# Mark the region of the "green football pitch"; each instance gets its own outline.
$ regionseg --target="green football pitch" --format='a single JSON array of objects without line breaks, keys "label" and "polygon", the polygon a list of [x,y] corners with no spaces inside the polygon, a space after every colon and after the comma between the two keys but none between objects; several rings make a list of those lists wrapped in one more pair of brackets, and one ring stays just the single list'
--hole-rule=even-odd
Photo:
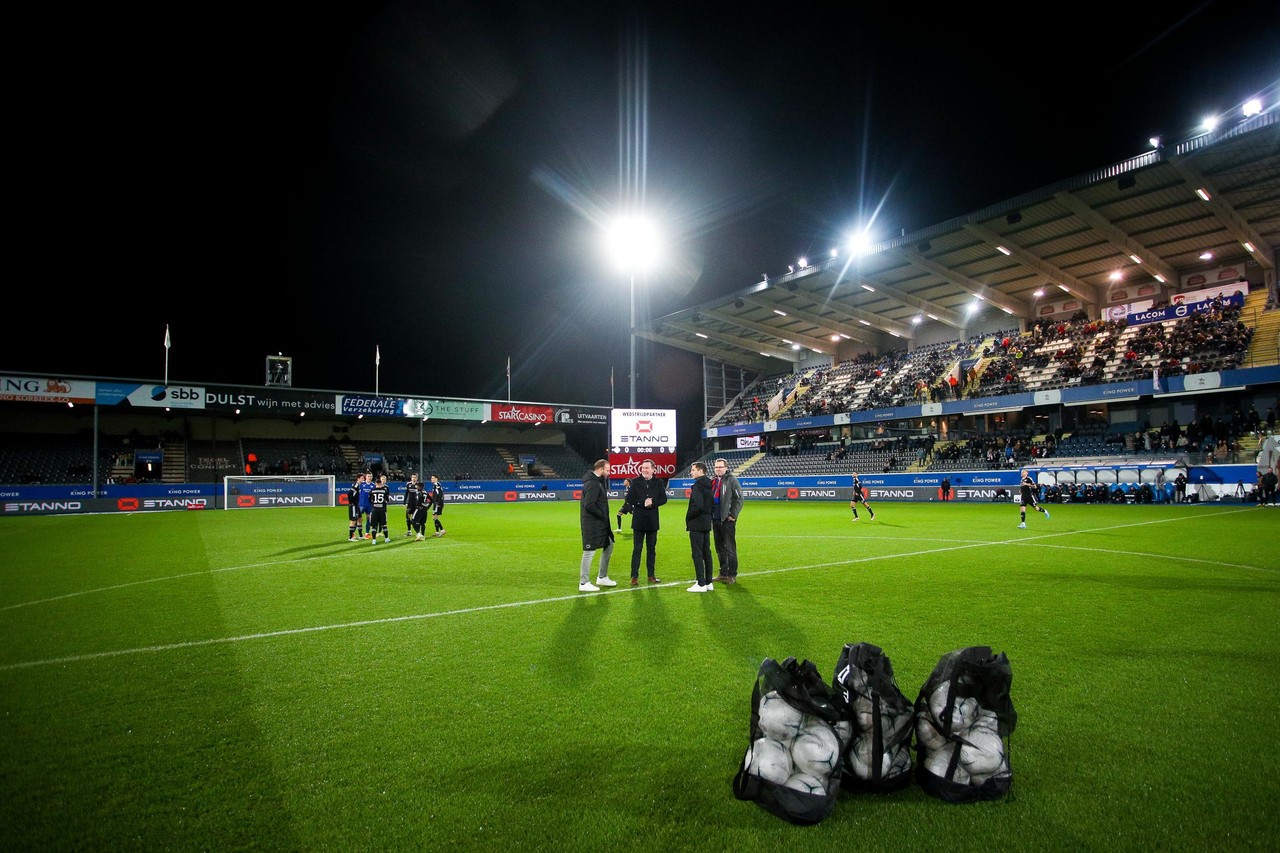
[{"label": "green football pitch", "polygon": [[[1022,531],[1015,504],[879,503],[856,524],[845,504],[749,502],[739,524],[740,581],[700,596],[685,592],[693,577],[681,500],[663,508],[656,585],[628,586],[631,533],[621,533],[610,573],[620,585],[597,593],[578,593],[578,505],[448,505],[446,537],[408,541],[401,511],[393,511],[391,544],[348,543],[344,509],[290,509],[8,519],[0,524],[0,838],[8,850],[454,849],[639,850],[1026,850],[1275,850],[1280,783],[1267,739],[1280,729],[1280,585],[1279,510],[1244,506],[1051,506],[1052,518],[1031,512]],[[863,641],[882,647],[911,701],[943,654],[967,646],[989,646],[1011,661],[1018,726],[1009,740],[1013,790],[1002,800],[957,806],[931,798],[915,785],[890,795],[842,794],[829,818],[814,827],[795,827],[732,795],[731,781],[748,745],[751,690],[762,659],[809,659],[829,681],[842,646]]]}]

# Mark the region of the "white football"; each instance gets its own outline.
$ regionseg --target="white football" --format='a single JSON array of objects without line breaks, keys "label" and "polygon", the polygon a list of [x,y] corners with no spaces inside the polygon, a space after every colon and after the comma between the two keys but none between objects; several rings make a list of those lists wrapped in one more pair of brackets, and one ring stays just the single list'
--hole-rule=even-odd
[{"label": "white football", "polygon": [[[975,699],[958,697],[953,704],[951,719],[951,732],[963,732],[974,723],[981,709]],[[946,721],[944,715],[949,693],[949,682],[943,682],[932,694],[929,701],[929,709],[935,719],[945,725]]]},{"label": "white football", "polygon": [[823,725],[806,727],[791,744],[791,754],[795,770],[825,779],[838,764],[840,753],[840,746],[837,738],[830,728]]},{"label": "white football", "polygon": [[916,720],[916,737],[921,747],[928,751],[936,751],[942,749],[947,743],[947,739],[935,726],[929,717],[922,715]]},{"label": "white football", "polygon": [[882,749],[878,757],[874,755],[874,742],[871,735],[856,738],[849,754],[851,767],[855,775],[860,779],[869,780],[874,776],[877,761],[879,762],[880,778],[891,776],[894,755]]},{"label": "white football", "polygon": [[886,742],[896,742],[902,739],[914,720],[913,714],[909,712],[886,714],[882,716],[883,726],[882,736]]},{"label": "white football", "polygon": [[786,745],[772,738],[762,737],[754,742],[746,758],[746,769],[751,773],[764,779],[783,785],[793,773],[793,765],[790,753]]},{"label": "white football", "polygon": [[797,773],[789,777],[785,782],[785,786],[796,790],[821,796],[826,796],[826,787],[822,780],[817,777],[810,774],[802,773]]},{"label": "white football", "polygon": [[[938,777],[947,779],[947,771],[952,755],[952,750],[948,748],[933,752],[926,752],[924,766],[926,771]],[[970,775],[963,765],[958,764],[950,780],[962,784],[968,784],[970,780]]]},{"label": "white football", "polygon": [[970,732],[966,739],[968,743],[961,746],[960,759],[966,770],[972,775],[989,775],[998,771],[1004,762],[1004,749],[1002,740],[984,728],[975,726]]},{"label": "white football", "polygon": [[790,705],[777,691],[771,691],[761,697],[758,709],[759,723],[762,734],[788,744],[798,734],[803,724],[804,714]]},{"label": "white football", "polygon": [[847,747],[850,743],[853,737],[853,725],[847,720],[842,720],[835,724],[834,728],[840,742],[842,749]]}]

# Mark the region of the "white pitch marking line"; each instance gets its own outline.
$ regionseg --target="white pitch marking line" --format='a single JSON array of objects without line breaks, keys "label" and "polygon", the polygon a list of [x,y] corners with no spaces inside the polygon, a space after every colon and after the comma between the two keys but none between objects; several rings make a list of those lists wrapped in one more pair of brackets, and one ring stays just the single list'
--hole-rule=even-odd
[{"label": "white pitch marking line", "polygon": [[[540,599],[502,603],[431,613],[415,614],[291,629],[152,646],[91,653],[7,664],[0,664],[0,673],[49,665],[61,665],[129,655],[156,653],[327,631],[422,620],[581,599],[583,595],[579,593]],[[1162,519],[1079,531],[1062,531],[1035,536],[991,542],[982,542],[909,552],[857,558],[846,560],[749,572],[745,577],[755,577],[864,563],[910,556],[920,556],[992,545],[1020,545],[1032,540],[1165,523],[1181,519]],[[625,586],[604,591],[595,596],[639,591],[654,586],[634,587]],[[1179,557],[1175,555],[1159,555],[1165,559],[1203,563],[1212,561]],[[1264,567],[1218,563],[1228,567],[1272,571]],[[687,581],[675,581],[657,585],[661,587],[679,586]],[[139,581],[113,588],[131,586],[152,581]],[[279,561],[283,563],[301,562],[319,558],[308,558],[304,560]],[[209,572],[231,571],[241,567],[230,567]],[[182,577],[205,573],[190,573]],[[1067,548],[1072,546],[1052,546]]]}]

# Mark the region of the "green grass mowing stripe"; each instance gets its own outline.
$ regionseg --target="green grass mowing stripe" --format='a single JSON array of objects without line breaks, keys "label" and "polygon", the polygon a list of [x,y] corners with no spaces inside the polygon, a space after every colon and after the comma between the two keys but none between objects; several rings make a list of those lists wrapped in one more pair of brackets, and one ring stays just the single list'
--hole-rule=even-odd
[{"label": "green grass mowing stripe", "polygon": [[[326,512],[290,510],[149,517],[147,530],[124,524],[125,534],[51,520],[8,540],[0,593],[4,605],[77,590],[72,573],[27,559],[27,535],[74,537],[86,588],[111,585],[106,565],[82,557],[100,550],[133,555],[128,575],[155,583],[0,612],[4,635],[21,647],[83,653],[85,641],[135,648],[139,636],[230,637],[248,628],[275,630],[427,613],[470,610],[447,619],[418,619],[0,673],[3,709],[15,728],[3,736],[4,823],[36,846],[118,845],[123,838],[165,847],[236,847],[253,835],[266,847],[600,846],[764,848],[793,839],[795,830],[729,795],[728,782],[745,746],[750,683],[761,657],[808,656],[827,671],[844,641],[878,641],[892,657],[904,691],[912,698],[939,654],[981,641],[1011,654],[1021,723],[1013,741],[1015,796],[1008,801],[961,809],[931,801],[915,788],[887,798],[843,797],[831,819],[803,834],[807,845],[846,847],[852,832],[873,846],[951,847],[959,841],[1011,847],[1115,846],[1201,849],[1212,840],[1247,849],[1267,838],[1268,818],[1253,805],[1276,792],[1262,762],[1243,746],[1248,728],[1275,726],[1275,710],[1242,700],[1276,676],[1275,568],[1256,514],[1238,518],[1217,508],[1054,507],[1052,520],[1017,532],[1010,506],[881,505],[876,522],[852,524],[841,506],[752,504],[743,524],[743,582],[705,597],[646,587],[620,595],[565,595],[577,582],[576,506],[456,508],[447,538],[433,551],[328,543],[337,526]],[[677,501],[660,538],[660,574],[668,579],[691,575]],[[1210,733],[1196,773],[1187,772],[1187,731]],[[173,570],[199,560],[208,568],[199,578]],[[626,536],[611,574],[626,576]],[[562,599],[536,607],[493,606],[545,598]],[[1188,809],[1195,800],[1214,806],[1207,816]],[[1188,650],[1215,654],[1212,668]],[[1085,664],[1104,661],[1101,679]]]}]

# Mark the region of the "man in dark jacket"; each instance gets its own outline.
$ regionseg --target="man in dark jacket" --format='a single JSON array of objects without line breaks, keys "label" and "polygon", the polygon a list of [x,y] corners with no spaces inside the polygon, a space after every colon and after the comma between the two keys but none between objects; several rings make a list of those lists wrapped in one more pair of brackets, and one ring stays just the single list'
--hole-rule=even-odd
[{"label": "man in dark jacket", "polygon": [[[608,577],[608,567],[614,546],[614,542],[608,498],[608,480],[609,462],[601,458],[594,463],[593,470],[585,475],[581,492],[580,511],[580,522],[583,544],[583,553],[580,566],[580,581],[579,590],[583,592],[598,591],[601,586],[615,587],[617,583]],[[596,585],[590,582],[591,565],[596,551],[602,552]]]},{"label": "man in dark jacket", "polygon": [[729,584],[736,583],[738,571],[738,558],[736,540],[736,524],[743,507],[743,494],[738,480],[730,470],[726,459],[720,458],[714,461],[715,478],[712,482],[714,544],[719,566],[719,575],[714,579]]},{"label": "man in dark jacket", "polygon": [[666,485],[654,476],[654,466],[652,461],[646,460],[640,463],[640,476],[632,480],[624,499],[632,517],[633,547],[631,558],[631,586],[637,586],[642,549],[646,549],[646,563],[649,583],[661,583],[656,576],[656,541],[659,528],[659,508],[667,502]]},{"label": "man in dark jacket", "polygon": [[691,475],[694,479],[690,492],[689,504],[686,514],[686,529],[689,533],[692,556],[696,577],[695,584],[687,589],[691,592],[708,592],[714,589],[712,581],[712,559],[710,543],[714,509],[711,479],[707,477],[705,463],[695,461],[691,466]]}]

